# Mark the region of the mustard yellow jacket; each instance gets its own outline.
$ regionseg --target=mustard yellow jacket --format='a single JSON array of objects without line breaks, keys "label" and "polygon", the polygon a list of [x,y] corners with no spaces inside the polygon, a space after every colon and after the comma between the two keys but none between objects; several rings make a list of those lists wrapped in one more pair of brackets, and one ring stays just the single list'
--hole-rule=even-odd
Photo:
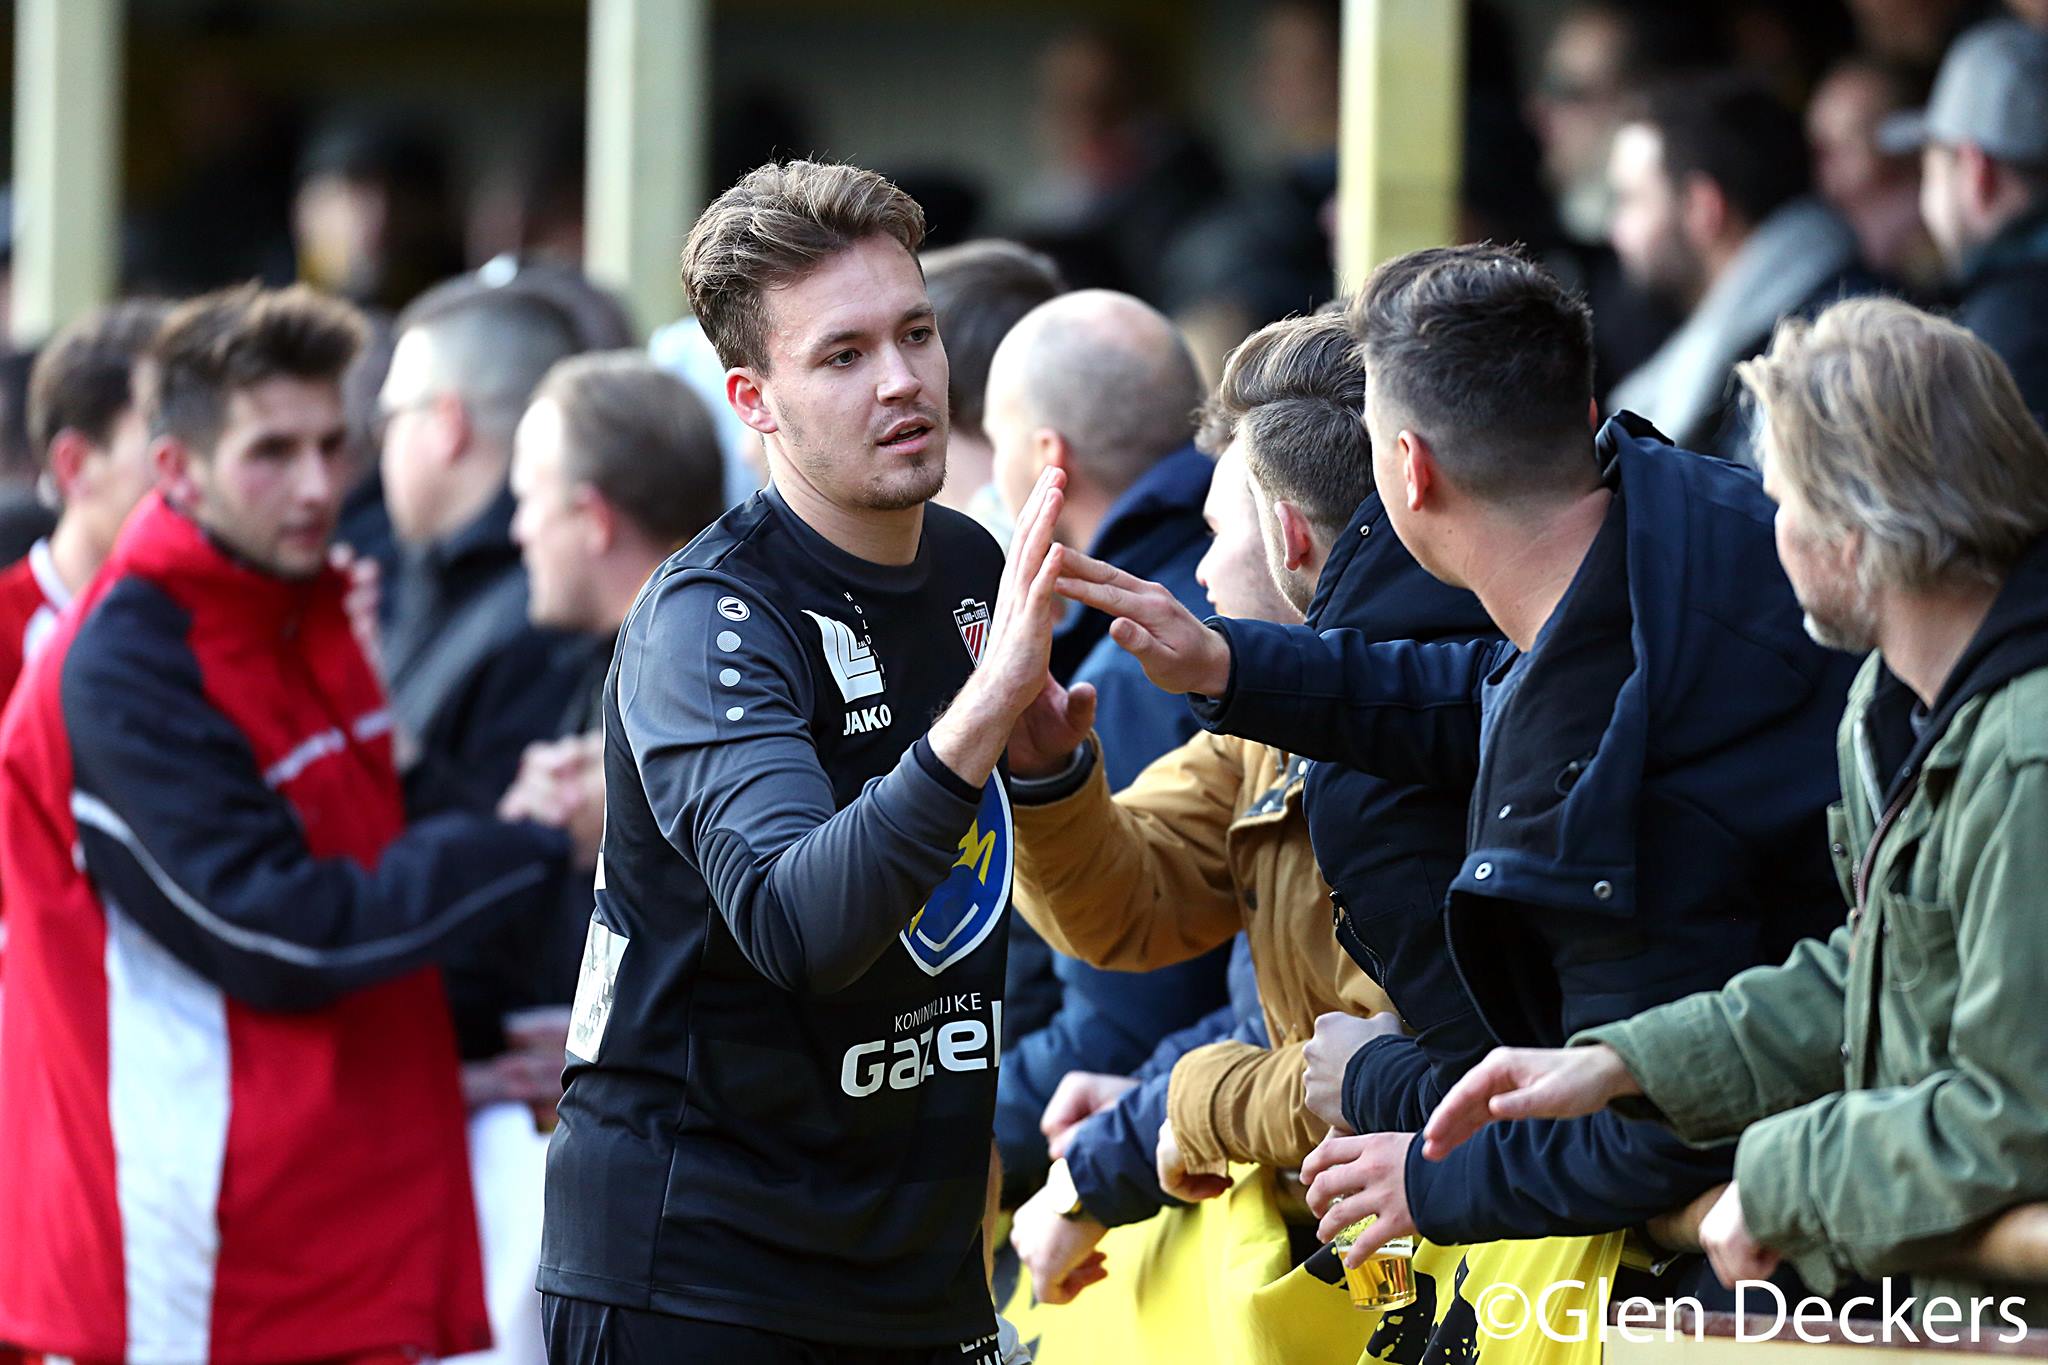
[{"label": "mustard yellow jacket", "polygon": [[1317,868],[1301,803],[1306,764],[1263,744],[1204,732],[1162,756],[1112,799],[1099,761],[1080,790],[1047,804],[1016,803],[1017,858],[1014,904],[1053,947],[1099,967],[1135,971],[1176,964],[1224,943],[1241,930],[1247,934],[1272,1048],[1225,1040],[1194,1050],[1177,1062],[1169,1084],[1168,1117],[1190,1172],[1221,1174],[1229,1161],[1297,1167],[1328,1129],[1303,1104],[1303,1051],[1319,1014],[1336,1010],[1365,1015],[1391,1008],[1384,993],[1344,954],[1334,935],[1327,887]]}]

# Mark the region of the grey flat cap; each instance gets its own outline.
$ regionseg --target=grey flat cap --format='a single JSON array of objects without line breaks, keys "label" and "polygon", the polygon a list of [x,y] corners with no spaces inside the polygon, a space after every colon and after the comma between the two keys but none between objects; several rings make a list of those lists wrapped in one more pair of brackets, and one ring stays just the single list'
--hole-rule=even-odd
[{"label": "grey flat cap", "polygon": [[1885,151],[1897,154],[1914,150],[1929,142],[1975,144],[1995,159],[2033,165],[2048,164],[2048,32],[2013,19],[1998,19],[1973,26],[1956,39],[1940,66],[1928,105],[1924,109],[1896,114],[1882,124],[1877,142]]}]

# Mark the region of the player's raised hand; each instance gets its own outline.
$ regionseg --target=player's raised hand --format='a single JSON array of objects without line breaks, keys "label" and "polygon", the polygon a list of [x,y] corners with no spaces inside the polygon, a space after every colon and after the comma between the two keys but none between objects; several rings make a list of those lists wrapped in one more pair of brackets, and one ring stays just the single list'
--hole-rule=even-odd
[{"label": "player's raised hand", "polygon": [[1054,584],[1060,572],[1063,550],[1053,538],[1063,500],[1064,472],[1050,467],[1041,474],[1019,516],[1018,527],[1001,581],[986,647],[972,677],[929,734],[933,752],[952,772],[975,787],[985,782],[1008,745],[1018,722],[1048,681],[1052,632],[1064,610]]},{"label": "player's raised hand", "polygon": [[1599,1046],[1557,1049],[1496,1048],[1446,1093],[1424,1128],[1424,1156],[1437,1161],[1491,1121],[1533,1118],[1574,1118],[1598,1112],[1613,1099],[1641,1092],[1619,1055],[1611,1047]]},{"label": "player's raised hand", "polygon": [[1220,696],[1227,690],[1230,674],[1230,649],[1226,639],[1194,616],[1162,584],[1142,579],[1086,555],[1069,551],[1060,556],[1056,588],[1061,595],[1114,616],[1110,637],[1138,660],[1154,685],[1170,693]]},{"label": "player's raised hand", "polygon": [[1062,551],[1053,537],[1064,499],[1064,471],[1049,467],[1041,473],[1020,513],[992,618],[989,642],[977,671],[977,681],[1019,715],[1038,693],[1048,675],[1051,635],[1064,608],[1051,584],[1058,574]]}]

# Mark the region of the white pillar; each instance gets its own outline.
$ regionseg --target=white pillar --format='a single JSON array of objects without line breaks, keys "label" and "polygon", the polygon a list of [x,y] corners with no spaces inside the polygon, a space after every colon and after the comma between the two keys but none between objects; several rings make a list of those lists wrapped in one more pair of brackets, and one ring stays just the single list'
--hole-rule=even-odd
[{"label": "white pillar", "polygon": [[110,298],[117,284],[118,163],[122,88],[122,0],[16,0],[13,238],[10,332],[16,344],[36,343],[87,309]]},{"label": "white pillar", "polygon": [[586,267],[592,278],[621,293],[642,334],[686,312],[679,276],[680,253],[689,225],[705,201],[710,117],[710,0],[590,0],[586,214]]},{"label": "white pillar", "polygon": [[1341,289],[1353,292],[1377,263],[1412,249],[1449,243],[1455,234],[1461,170],[1464,76],[1465,0],[1344,0],[1338,194],[1338,276]]}]

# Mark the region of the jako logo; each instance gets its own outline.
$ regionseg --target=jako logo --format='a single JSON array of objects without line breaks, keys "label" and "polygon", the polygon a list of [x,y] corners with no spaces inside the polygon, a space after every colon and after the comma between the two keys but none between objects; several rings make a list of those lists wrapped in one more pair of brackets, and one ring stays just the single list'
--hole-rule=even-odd
[{"label": "jako logo", "polygon": [[842,737],[884,729],[891,725],[893,718],[889,705],[883,704],[849,711],[846,715]]},{"label": "jako logo", "polygon": [[827,661],[844,701],[849,702],[881,693],[885,689],[882,667],[870,644],[859,640],[845,623],[806,609],[805,613],[817,624]]}]

